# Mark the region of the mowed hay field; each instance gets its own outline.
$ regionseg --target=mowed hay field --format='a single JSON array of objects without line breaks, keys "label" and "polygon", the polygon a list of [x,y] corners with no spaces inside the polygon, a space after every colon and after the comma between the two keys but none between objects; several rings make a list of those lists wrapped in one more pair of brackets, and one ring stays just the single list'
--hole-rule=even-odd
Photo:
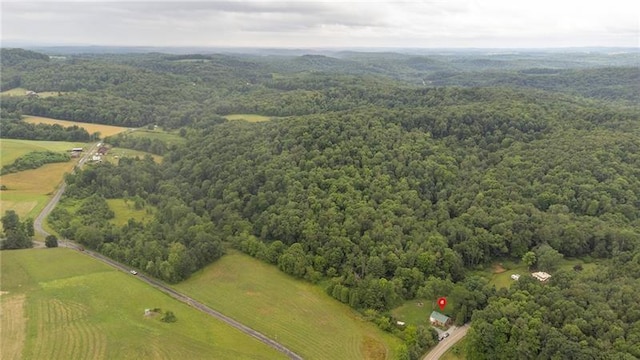
[{"label": "mowed hay field", "polygon": [[[61,184],[64,174],[72,171],[78,159],[73,159],[69,162],[48,164],[38,168],[0,176],[0,183],[8,188],[0,193],[0,213],[4,214],[5,210],[14,210],[21,218],[28,217],[35,218],[44,206],[57,187]],[[88,145],[80,143],[2,139],[0,143],[1,162],[3,166],[12,162],[17,158],[31,151],[65,151],[75,147],[84,147]]]},{"label": "mowed hay field", "polygon": [[32,116],[24,116],[23,119],[25,122],[37,124],[39,123],[50,124],[56,124],[60,125],[64,127],[69,127],[75,125],[79,127],[83,128],[90,134],[97,132],[99,132],[101,137],[111,136],[128,130],[128,128],[124,127],[90,123],[79,122],[55,119],[42,117]]},{"label": "mowed hay field", "polygon": [[234,318],[280,342],[306,359],[394,359],[394,352],[401,343],[398,339],[380,330],[373,324],[362,319],[358,313],[328,296],[321,287],[295,279],[281,272],[274,266],[263,263],[246,255],[231,251],[218,261],[195,274],[189,279],[175,286],[179,290],[221,312]]},{"label": "mowed hay field", "polygon": [[[286,359],[283,355],[221,322],[173,299],[141,281],[136,277],[112,268],[79,252],[64,248],[18,250],[2,252],[1,274],[2,340],[0,344],[0,358],[4,360],[15,359]],[[144,312],[147,307],[173,311],[178,319],[176,323],[163,323],[158,316],[145,316]]]}]

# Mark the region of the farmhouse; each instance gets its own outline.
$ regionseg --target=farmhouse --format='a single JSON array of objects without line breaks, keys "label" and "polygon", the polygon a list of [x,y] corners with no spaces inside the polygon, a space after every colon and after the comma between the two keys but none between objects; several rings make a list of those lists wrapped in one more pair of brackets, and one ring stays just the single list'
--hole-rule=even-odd
[{"label": "farmhouse", "polygon": [[441,326],[447,326],[451,325],[452,320],[447,316],[436,311],[432,311],[431,315],[430,316],[430,322],[432,325]]},{"label": "farmhouse", "polygon": [[551,275],[545,272],[534,272],[536,273],[532,273],[532,276],[542,282],[544,282],[548,280],[551,276]]}]

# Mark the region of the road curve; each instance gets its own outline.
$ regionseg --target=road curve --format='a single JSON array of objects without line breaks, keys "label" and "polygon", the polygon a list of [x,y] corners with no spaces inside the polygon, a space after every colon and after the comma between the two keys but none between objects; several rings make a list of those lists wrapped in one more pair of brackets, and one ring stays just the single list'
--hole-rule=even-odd
[{"label": "road curve", "polygon": [[[60,199],[66,189],[66,183],[63,179],[61,186],[57,189],[55,194],[39,214],[34,221],[34,229],[36,233],[40,234],[44,237],[51,235],[43,229],[42,225],[46,218],[56,206]],[[94,143],[88,151],[84,152],[83,156],[78,162],[76,166],[80,168],[84,165],[90,155],[95,149],[98,143]]]},{"label": "road curve", "polygon": [[[303,358],[276,341],[253,329],[179,292],[169,287],[163,283],[155,279],[146,276],[138,273],[137,277],[141,280],[176,299],[226,323],[231,326],[275,349],[285,354],[291,359],[298,360],[302,360]],[[58,189],[53,197],[34,221],[34,230],[45,237],[49,235],[42,227],[43,222],[49,214],[55,207],[66,189],[66,184],[63,180],[62,184]],[[86,250],[70,241],[61,241],[60,246],[78,250],[83,250],[83,253],[127,273],[129,272],[129,267],[93,251]],[[98,143],[96,143],[84,155],[78,162],[78,167],[81,168],[96,147]]]},{"label": "road curve", "polygon": [[469,329],[469,323],[463,326],[452,331],[450,336],[443,340],[426,355],[422,360],[438,360],[447,350],[464,337]]}]

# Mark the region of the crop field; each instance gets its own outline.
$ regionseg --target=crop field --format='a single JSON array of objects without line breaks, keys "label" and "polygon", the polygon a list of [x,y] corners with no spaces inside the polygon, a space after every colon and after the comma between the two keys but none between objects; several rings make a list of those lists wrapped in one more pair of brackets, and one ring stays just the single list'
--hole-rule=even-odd
[{"label": "crop field", "polygon": [[[217,320],[207,316],[145,284],[135,277],[112,268],[79,252],[63,248],[6,251],[2,253],[1,273],[2,340],[0,344],[0,358],[5,359],[263,359],[284,359],[283,355]],[[145,309],[157,308],[174,312],[178,322],[164,324],[158,316],[146,316]]]},{"label": "crop field", "polygon": [[236,120],[243,120],[249,122],[261,122],[268,121],[274,117],[262,116],[264,115],[250,114],[229,114],[231,115],[226,115],[225,118],[231,121]]},{"label": "crop field", "polygon": [[158,139],[164,142],[169,145],[176,144],[181,144],[185,142],[185,139],[181,137],[176,133],[168,132],[160,130],[154,130],[144,129],[140,128],[130,133],[130,136],[137,137],[146,137],[150,139]]},{"label": "crop field", "polygon": [[128,130],[128,128],[124,127],[115,126],[99,124],[88,123],[62,120],[42,117],[32,116],[24,116],[23,119],[25,122],[37,124],[37,123],[52,124],[58,124],[64,127],[67,127],[75,125],[84,129],[91,134],[98,132],[100,133],[100,137],[105,138],[103,137],[114,135]]},{"label": "crop field", "polygon": [[[0,94],[0,95],[13,97],[14,96],[26,96],[26,93],[27,89],[25,88],[14,88],[9,90],[3,91]],[[38,92],[38,96],[42,98],[55,96],[59,96],[66,93],[67,92],[49,91],[47,92]]]},{"label": "crop field", "polygon": [[177,289],[275,339],[307,359],[394,359],[394,351],[400,344],[398,339],[381,331],[374,325],[363,320],[358,313],[328,296],[321,287],[295,279],[281,272],[274,266],[263,263],[246,255],[231,250],[229,254],[197,273],[189,279],[175,286]]},{"label": "crop field", "polygon": [[149,220],[152,218],[152,214],[148,213],[146,209],[150,209],[149,205],[142,209],[135,209],[134,201],[130,200],[125,201],[124,199],[106,199],[110,209],[114,212],[115,216],[111,221],[113,223],[118,226],[121,226],[127,223],[129,219],[133,219],[139,222],[144,222]]}]

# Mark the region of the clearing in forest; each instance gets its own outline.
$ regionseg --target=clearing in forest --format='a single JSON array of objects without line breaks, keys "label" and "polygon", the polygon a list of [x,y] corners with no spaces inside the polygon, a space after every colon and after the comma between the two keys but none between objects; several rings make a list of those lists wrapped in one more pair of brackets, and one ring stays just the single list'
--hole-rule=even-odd
[{"label": "clearing in forest", "polygon": [[[166,359],[285,359],[284,355],[227,325],[170,297],[127,273],[112,268],[80,252],[65,248],[16,250],[3,252],[0,267],[0,290],[4,292],[1,299],[3,308],[1,353],[3,359]],[[147,308],[168,309],[176,314],[177,322],[163,323],[159,318],[144,316]],[[23,300],[23,312],[18,311],[20,296]],[[6,341],[11,338],[19,340],[22,335],[23,341]],[[9,306],[15,311],[7,312]]]},{"label": "clearing in forest", "polygon": [[364,320],[357,312],[327,295],[321,287],[304,281],[295,279],[281,272],[275,267],[235,251],[230,252],[213,264],[198,272],[189,279],[174,287],[217,310],[240,321],[285,345],[306,359],[393,359],[395,351],[400,344],[398,339],[378,329],[375,325]]},{"label": "clearing in forest", "polygon": [[249,122],[261,122],[268,121],[272,119],[272,117],[254,114],[232,114],[224,116],[225,118],[231,121],[236,120],[243,120]]},{"label": "clearing in forest", "polygon": [[50,124],[56,124],[60,125],[64,127],[69,127],[75,125],[79,127],[83,128],[90,134],[97,132],[99,132],[101,138],[114,135],[128,130],[128,128],[124,127],[91,123],[80,122],[56,119],[43,117],[31,116],[24,116],[23,119],[25,122],[37,124],[39,123]]}]

